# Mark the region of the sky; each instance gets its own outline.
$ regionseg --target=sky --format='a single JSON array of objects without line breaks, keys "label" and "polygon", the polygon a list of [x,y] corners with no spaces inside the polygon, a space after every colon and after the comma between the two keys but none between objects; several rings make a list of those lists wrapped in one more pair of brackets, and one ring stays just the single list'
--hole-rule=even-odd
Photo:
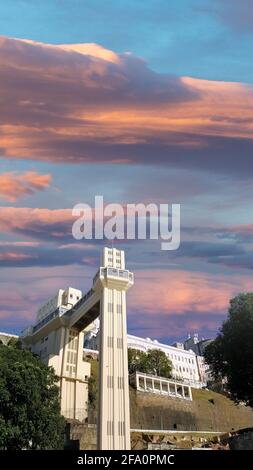
[{"label": "sky", "polygon": [[253,161],[253,76],[252,71],[253,9],[251,0],[184,0],[176,1],[158,0],[134,1],[62,0],[28,1],[10,0],[0,5],[0,331],[18,333],[35,319],[38,308],[60,288],[71,286],[86,292],[99,265],[102,246],[109,243],[93,240],[75,241],[71,232],[73,217],[70,210],[79,202],[94,205],[95,195],[103,195],[106,203],[179,203],[181,207],[181,245],[177,251],[160,251],[160,241],[137,241],[115,240],[114,246],[126,250],[127,267],[135,273],[135,284],[128,294],[128,333],[170,342],[183,339],[190,333],[199,332],[200,337],[214,337],[226,317],[230,298],[242,291],[252,291],[253,195],[252,183]]}]

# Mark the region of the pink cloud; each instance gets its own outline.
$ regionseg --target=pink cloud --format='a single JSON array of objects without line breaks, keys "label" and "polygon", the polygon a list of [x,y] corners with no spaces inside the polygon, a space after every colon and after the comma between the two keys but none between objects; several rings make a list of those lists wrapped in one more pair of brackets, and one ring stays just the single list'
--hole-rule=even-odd
[{"label": "pink cloud", "polygon": [[[155,269],[147,272],[143,270],[135,272],[135,284],[128,294],[127,307],[129,330],[140,336],[153,338],[182,337],[188,333],[200,330],[210,331],[215,334],[228,310],[229,299],[241,291],[247,291],[252,289],[252,276],[218,275],[196,272],[190,272],[172,269],[167,271]],[[90,288],[92,279],[96,271],[96,266],[71,266],[67,270],[60,267],[48,267],[25,268],[16,271],[13,278],[13,270],[6,268],[0,272],[0,330],[3,325],[8,326],[26,325],[34,321],[37,310],[44,302],[55,294],[59,288],[65,288],[69,286],[80,288],[84,293]]]},{"label": "pink cloud", "polygon": [[241,225],[232,226],[226,229],[229,232],[236,232],[240,234],[240,233],[242,234],[253,235],[253,224],[239,224]]},{"label": "pink cloud", "polygon": [[7,261],[21,261],[33,258],[34,256],[27,254],[23,253],[11,252],[7,252],[3,253],[0,253],[0,262]]},{"label": "pink cloud", "polygon": [[0,241],[0,247],[8,247],[6,248],[13,247],[37,247],[39,246],[39,242],[31,241]]},{"label": "pink cloud", "polygon": [[15,202],[19,198],[26,195],[30,195],[37,191],[40,191],[45,189],[50,185],[51,181],[51,175],[47,174],[43,175],[33,171],[28,171],[20,174],[18,174],[15,172],[8,172],[0,174],[0,198],[1,198],[9,202]]},{"label": "pink cloud", "polygon": [[117,54],[94,44],[50,45],[1,37],[0,42],[0,64],[1,70],[0,87],[1,109],[0,114],[1,154],[9,158],[39,159],[51,161],[80,162],[149,163],[156,155],[156,162],[166,162],[172,166],[220,169],[224,171],[243,171],[244,167],[235,157],[231,165],[233,154],[239,148],[244,152],[249,166],[252,162],[253,86],[239,83],[217,82],[170,75],[161,75],[150,70],[142,60],[128,54]]},{"label": "pink cloud", "polygon": [[62,267],[48,267],[24,268],[15,271],[15,277],[13,274],[13,269],[7,268],[0,270],[0,330],[3,328],[22,328],[34,322],[35,321],[36,313],[40,306],[48,299],[54,296],[59,288],[65,289],[70,286],[79,288],[85,293],[90,287],[92,278],[95,273],[94,269],[79,267],[71,267],[71,269],[63,270]]},{"label": "pink cloud", "polygon": [[51,236],[55,238],[61,238],[70,234],[72,225],[74,220],[72,216],[72,211],[69,209],[59,209],[53,210],[41,208],[27,208],[5,207],[0,207],[0,230],[5,233],[24,233],[31,236]]},{"label": "pink cloud", "polygon": [[193,312],[197,314],[208,315],[212,312],[216,314],[224,315],[227,311],[230,298],[242,290],[252,290],[252,281],[250,277],[244,276],[237,276],[215,275],[206,273],[182,271],[178,270],[155,270],[149,271],[137,271],[135,275],[135,285],[129,294],[130,307],[142,313],[146,322],[147,316],[153,316],[157,314],[164,315],[168,317],[172,315],[184,315]]}]

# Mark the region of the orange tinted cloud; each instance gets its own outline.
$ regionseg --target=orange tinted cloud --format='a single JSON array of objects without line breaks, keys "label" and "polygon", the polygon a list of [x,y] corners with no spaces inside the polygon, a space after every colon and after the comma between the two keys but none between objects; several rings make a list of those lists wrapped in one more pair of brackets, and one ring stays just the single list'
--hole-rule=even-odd
[{"label": "orange tinted cloud", "polygon": [[34,208],[0,207],[0,231],[6,233],[24,234],[32,237],[45,238],[57,238],[61,239],[70,234],[73,222],[72,211],[69,209],[61,209],[55,210]]},{"label": "orange tinted cloud", "polygon": [[15,202],[19,198],[26,195],[30,195],[37,191],[43,190],[49,186],[51,181],[51,175],[47,174],[39,174],[33,171],[29,171],[21,174],[18,174],[14,172],[8,172],[0,174],[0,198],[10,202]]},{"label": "orange tinted cloud", "polygon": [[33,257],[32,256],[28,254],[22,253],[11,252],[8,252],[4,253],[0,253],[0,262],[7,261],[23,261]]},{"label": "orange tinted cloud", "polygon": [[[0,38],[0,57],[1,139],[0,148],[2,155],[9,157],[74,162],[97,162],[101,161],[119,163],[162,161],[175,166],[188,167],[192,165],[202,168],[243,171],[243,167],[235,157],[239,149],[247,157],[247,172],[252,162],[253,136],[253,86],[238,83],[218,82],[155,73],[141,60],[129,54],[116,54],[95,44],[85,44],[56,46],[19,40]],[[228,163],[233,159],[233,165]]]},{"label": "orange tinted cloud", "polygon": [[135,277],[135,285],[129,294],[129,302],[132,309],[142,312],[144,317],[156,315],[163,315],[168,316],[190,314],[193,312],[196,314],[223,314],[227,312],[229,301],[230,298],[239,292],[252,289],[252,279],[248,276],[237,276],[216,275],[205,273],[174,270],[152,270],[151,272],[143,271],[136,272]]}]

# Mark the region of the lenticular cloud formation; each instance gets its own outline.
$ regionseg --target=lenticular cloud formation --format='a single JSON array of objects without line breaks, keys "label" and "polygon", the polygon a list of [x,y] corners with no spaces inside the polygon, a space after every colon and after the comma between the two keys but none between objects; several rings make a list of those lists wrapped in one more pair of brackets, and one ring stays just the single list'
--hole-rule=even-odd
[{"label": "lenticular cloud formation", "polygon": [[[238,83],[218,82],[154,73],[142,60],[127,53],[117,54],[95,44],[51,45],[0,37],[0,97],[1,101],[0,118],[0,155],[14,159],[34,159],[55,162],[100,162],[149,164],[154,161],[177,168],[197,168],[216,172],[247,173],[253,165],[252,160],[253,86]],[[243,159],[238,160],[238,149]]]}]

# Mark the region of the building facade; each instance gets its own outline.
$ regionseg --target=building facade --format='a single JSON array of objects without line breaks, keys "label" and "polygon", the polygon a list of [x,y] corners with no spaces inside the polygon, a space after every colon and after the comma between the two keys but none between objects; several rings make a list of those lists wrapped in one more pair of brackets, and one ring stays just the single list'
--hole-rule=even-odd
[{"label": "building facade", "polygon": [[66,290],[60,289],[54,297],[46,302],[38,311],[34,325],[29,327],[22,332],[23,343],[34,353],[38,355],[43,363],[54,368],[56,374],[59,378],[59,384],[61,392],[61,412],[66,418],[86,421],[88,414],[88,380],[90,376],[90,364],[82,360],[82,356],[84,332],[78,333],[75,328],[68,328],[66,324],[66,316],[74,307],[82,297],[82,291],[70,287]]},{"label": "building facade", "polygon": [[[171,360],[173,369],[172,370],[172,375],[175,380],[179,380],[195,388],[201,388],[206,386],[206,377],[205,373],[206,369],[203,356],[198,356],[193,350],[185,350],[183,344],[178,342],[176,346],[171,346],[149,338],[143,338],[128,334],[127,339],[128,348],[136,349],[145,352],[152,349],[158,349],[164,352],[169,359]],[[85,337],[84,345],[87,349],[99,350],[99,325],[97,321],[96,324]]]},{"label": "building facade", "polygon": [[205,355],[204,354],[205,348],[214,340],[210,339],[204,339],[206,338],[199,339],[198,335],[199,334],[195,333],[192,335],[189,334],[187,339],[184,343],[183,345],[184,349],[194,351],[196,355],[201,356]]}]

